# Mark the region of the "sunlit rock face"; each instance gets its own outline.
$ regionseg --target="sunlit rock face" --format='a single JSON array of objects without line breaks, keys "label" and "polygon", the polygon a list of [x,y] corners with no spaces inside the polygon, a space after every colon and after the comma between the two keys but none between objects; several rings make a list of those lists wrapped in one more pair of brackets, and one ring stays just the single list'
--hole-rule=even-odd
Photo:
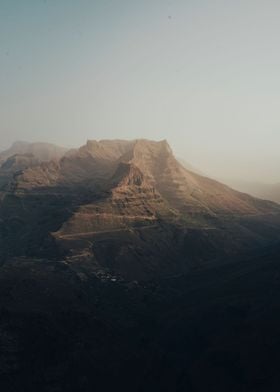
[{"label": "sunlit rock face", "polygon": [[[135,140],[131,141],[104,140],[100,141],[89,141],[81,148],[69,151],[60,158],[43,162],[31,154],[12,155],[3,162],[0,173],[6,182],[2,188],[0,210],[1,224],[0,239],[3,247],[2,258],[12,254],[24,256],[29,255],[55,258],[64,257],[70,262],[77,261],[86,263],[96,270],[107,270],[130,279],[147,279],[152,276],[173,274],[182,271],[186,271],[197,262],[232,253],[242,248],[258,246],[277,236],[279,206],[270,202],[262,201],[236,191],[220,183],[187,170],[175,158],[170,147],[166,141]],[[17,248],[11,246],[17,236]]]}]

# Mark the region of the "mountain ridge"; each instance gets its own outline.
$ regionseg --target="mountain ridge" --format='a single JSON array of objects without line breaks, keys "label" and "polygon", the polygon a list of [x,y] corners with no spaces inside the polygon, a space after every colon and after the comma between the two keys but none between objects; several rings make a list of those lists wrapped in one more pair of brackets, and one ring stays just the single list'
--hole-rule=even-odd
[{"label": "mountain ridge", "polygon": [[105,270],[133,279],[148,279],[153,276],[184,271],[197,262],[255,246],[261,246],[279,238],[280,216],[280,205],[260,200],[234,190],[218,182],[187,170],[177,161],[166,140],[158,142],[142,139],[130,141],[116,140],[88,141],[84,146],[69,152],[59,160],[40,163],[14,174],[13,179],[5,191],[0,204],[0,218],[2,222],[0,239],[7,255],[11,250],[14,234],[18,235],[18,249],[13,251],[23,255],[30,254],[37,257],[66,258],[69,263],[75,262],[84,263],[96,271]]},{"label": "mountain ridge", "polygon": [[[168,192],[172,193],[175,188],[178,193],[183,192],[183,199],[195,200],[199,204],[200,194],[210,193],[207,201],[207,205],[212,206],[214,210],[223,207],[225,211],[234,211],[235,202],[237,211],[239,207],[244,212],[252,213],[257,212],[256,206],[257,202],[254,198],[234,190],[223,184],[196,173],[187,170],[177,161],[173,154],[171,149],[166,140],[158,142],[149,141],[145,139],[130,141],[117,140],[117,142],[108,140],[96,141],[88,141],[86,145],[68,154],[57,162],[57,166],[50,162],[43,163],[37,167],[25,170],[14,179],[20,183],[21,180],[32,187],[32,182],[29,176],[36,175],[38,170],[38,176],[48,177],[48,170],[57,172],[56,181],[67,183],[88,181],[92,176],[97,181],[106,178],[107,182],[114,175],[119,163],[125,162],[131,163],[136,167],[141,170],[143,174],[151,184],[158,186],[168,199]],[[228,199],[222,203],[215,200],[223,193],[228,195]],[[54,181],[50,173],[50,180],[46,185]],[[270,203],[262,203],[263,208]],[[172,189],[168,190],[168,182]],[[230,206],[225,206],[227,201]],[[35,181],[34,187],[38,186]],[[59,185],[58,182],[53,185]],[[247,205],[251,203],[255,205]]]}]

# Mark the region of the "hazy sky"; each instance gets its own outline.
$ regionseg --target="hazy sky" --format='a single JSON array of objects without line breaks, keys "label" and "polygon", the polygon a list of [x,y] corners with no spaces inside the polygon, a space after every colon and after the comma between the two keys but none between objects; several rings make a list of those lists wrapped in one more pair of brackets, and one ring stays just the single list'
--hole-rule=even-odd
[{"label": "hazy sky", "polygon": [[86,139],[115,138],[135,138],[168,139],[176,154],[214,176],[248,178],[252,180],[280,181],[280,2],[269,0],[203,0],[177,1],[154,0],[98,0],[0,0],[0,148],[6,148],[13,140],[46,141],[70,146],[83,144]]}]

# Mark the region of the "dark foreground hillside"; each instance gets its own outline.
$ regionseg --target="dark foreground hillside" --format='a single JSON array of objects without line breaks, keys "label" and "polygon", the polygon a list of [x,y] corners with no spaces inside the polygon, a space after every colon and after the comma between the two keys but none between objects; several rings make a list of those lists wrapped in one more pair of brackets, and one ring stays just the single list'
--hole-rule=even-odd
[{"label": "dark foreground hillside", "polygon": [[1,391],[47,392],[128,391],[224,391],[278,391],[280,386],[279,371],[280,334],[280,286],[279,245],[272,250],[263,250],[261,254],[233,259],[228,262],[193,270],[186,276],[179,276],[156,282],[143,284],[135,282],[115,281],[111,278],[98,279],[83,267],[62,262],[17,259],[1,266],[0,272],[1,302],[0,325],[0,346]]}]

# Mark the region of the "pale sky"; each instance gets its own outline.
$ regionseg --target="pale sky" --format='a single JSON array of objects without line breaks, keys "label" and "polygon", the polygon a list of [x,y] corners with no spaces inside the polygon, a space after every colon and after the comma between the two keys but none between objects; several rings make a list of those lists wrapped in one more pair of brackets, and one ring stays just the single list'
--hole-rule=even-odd
[{"label": "pale sky", "polygon": [[70,146],[82,145],[88,139],[117,138],[136,138],[167,139],[177,155],[213,176],[276,182],[280,180],[280,2],[269,0],[180,0],[113,0],[0,0],[0,149],[5,148],[15,140],[44,141]]}]

